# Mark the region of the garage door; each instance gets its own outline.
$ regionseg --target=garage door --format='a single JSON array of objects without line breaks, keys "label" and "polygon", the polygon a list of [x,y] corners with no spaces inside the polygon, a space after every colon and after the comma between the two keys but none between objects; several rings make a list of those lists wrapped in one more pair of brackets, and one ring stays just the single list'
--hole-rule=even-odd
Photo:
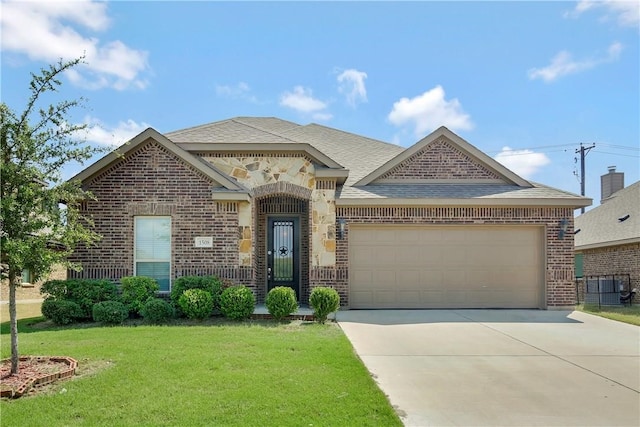
[{"label": "garage door", "polygon": [[513,226],[360,226],[352,224],[349,229],[349,264],[350,308],[543,308],[544,259],[543,240],[543,231],[542,227]]}]

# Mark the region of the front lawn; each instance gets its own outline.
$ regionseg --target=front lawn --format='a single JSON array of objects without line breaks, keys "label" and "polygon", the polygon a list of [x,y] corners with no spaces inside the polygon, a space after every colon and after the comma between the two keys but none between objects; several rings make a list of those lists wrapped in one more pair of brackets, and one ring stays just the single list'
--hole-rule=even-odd
[{"label": "front lawn", "polygon": [[[302,322],[279,324],[272,321],[235,323],[214,319],[198,324],[167,326],[149,326],[42,328],[32,319],[20,320],[20,348],[23,355],[73,356],[79,363],[78,374],[73,380],[58,383],[43,393],[0,403],[2,425],[39,426],[83,425],[152,426],[167,425],[200,426],[400,426],[401,422],[386,399],[355,354],[349,341],[335,324],[322,325]],[[8,324],[3,323],[1,353],[3,358],[9,357]]]},{"label": "front lawn", "polygon": [[635,325],[640,326],[640,305],[626,306],[603,306],[599,307],[596,305],[580,305],[576,308],[584,312],[619,321]]}]

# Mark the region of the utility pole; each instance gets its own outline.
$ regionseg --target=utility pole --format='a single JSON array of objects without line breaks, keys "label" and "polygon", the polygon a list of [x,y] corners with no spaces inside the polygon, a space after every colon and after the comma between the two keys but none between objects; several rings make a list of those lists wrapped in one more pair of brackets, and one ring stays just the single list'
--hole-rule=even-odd
[{"label": "utility pole", "polygon": [[[575,154],[580,153],[581,163],[580,186],[581,184],[581,195],[585,197],[585,159],[586,155],[591,149],[595,147],[595,143],[588,147],[586,147],[580,142],[580,148],[575,150]],[[582,215],[585,211],[585,208],[582,206],[581,211]]]}]

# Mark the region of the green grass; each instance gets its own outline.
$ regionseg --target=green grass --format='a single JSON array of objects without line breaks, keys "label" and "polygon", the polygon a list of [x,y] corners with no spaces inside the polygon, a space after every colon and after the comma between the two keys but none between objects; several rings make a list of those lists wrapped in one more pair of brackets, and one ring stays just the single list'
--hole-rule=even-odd
[{"label": "green grass", "polygon": [[600,316],[606,318],[638,326],[640,326],[640,305],[626,306],[603,306],[599,307],[596,305],[579,305],[577,308],[581,311]]},{"label": "green grass", "polygon": [[[25,303],[18,301],[16,307],[17,319],[31,318],[41,316],[41,309],[42,303]],[[9,313],[9,308],[8,304],[2,304],[0,307],[0,322],[8,322],[10,318]]]},{"label": "green grass", "polygon": [[[233,323],[213,319],[201,324],[166,326],[145,326],[99,327],[84,325],[67,328],[41,327],[40,318],[19,320],[21,354],[71,356],[79,361],[78,375],[72,380],[58,383],[44,393],[1,403],[2,425],[39,426],[83,425],[90,426],[159,426],[164,425],[209,426],[400,426],[401,422],[354,352],[348,340],[335,324],[255,322]],[[3,335],[0,347],[3,359],[9,356],[8,335]],[[8,323],[3,323],[1,333],[8,333]]]}]

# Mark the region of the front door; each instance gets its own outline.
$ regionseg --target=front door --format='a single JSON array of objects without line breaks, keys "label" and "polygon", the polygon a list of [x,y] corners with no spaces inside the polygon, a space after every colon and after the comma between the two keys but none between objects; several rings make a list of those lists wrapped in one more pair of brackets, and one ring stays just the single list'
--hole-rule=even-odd
[{"label": "front door", "polygon": [[300,236],[299,229],[299,218],[295,217],[268,217],[267,242],[267,271],[268,291],[277,286],[284,286],[291,287],[295,292],[299,300],[300,289],[299,284],[299,272],[300,268],[299,259]]}]

